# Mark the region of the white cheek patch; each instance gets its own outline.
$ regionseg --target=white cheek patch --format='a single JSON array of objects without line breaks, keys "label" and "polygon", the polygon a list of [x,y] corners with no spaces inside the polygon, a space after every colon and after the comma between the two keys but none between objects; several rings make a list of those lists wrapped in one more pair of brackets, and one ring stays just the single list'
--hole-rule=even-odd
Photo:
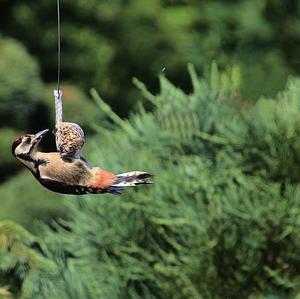
[{"label": "white cheek patch", "polygon": [[[30,152],[32,148],[33,147],[29,144],[26,144],[23,140],[22,143],[18,146],[16,150],[16,154],[17,156],[20,155],[28,155]],[[23,159],[19,159],[22,160],[23,163]]]},{"label": "white cheek patch", "polygon": [[33,166],[35,166],[33,161],[23,160],[25,159],[19,158],[18,158],[22,163],[23,164],[28,168],[33,171],[35,172],[35,167]]}]

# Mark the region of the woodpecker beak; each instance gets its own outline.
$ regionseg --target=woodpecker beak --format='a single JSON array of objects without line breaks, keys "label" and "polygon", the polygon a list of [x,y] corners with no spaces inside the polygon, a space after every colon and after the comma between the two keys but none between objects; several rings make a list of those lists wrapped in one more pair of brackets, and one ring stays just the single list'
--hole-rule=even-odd
[{"label": "woodpecker beak", "polygon": [[31,142],[35,144],[35,145],[39,143],[44,136],[48,133],[49,129],[44,129],[46,130],[41,131],[36,134],[35,135],[33,141]]}]

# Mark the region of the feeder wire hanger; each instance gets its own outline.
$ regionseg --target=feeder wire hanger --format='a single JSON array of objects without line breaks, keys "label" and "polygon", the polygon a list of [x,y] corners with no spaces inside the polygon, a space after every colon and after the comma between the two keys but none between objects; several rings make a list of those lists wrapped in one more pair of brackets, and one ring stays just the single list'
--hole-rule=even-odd
[{"label": "feeder wire hanger", "polygon": [[61,68],[61,33],[60,10],[60,0],[57,0],[57,89],[54,90],[55,104],[55,128],[54,132],[56,141],[56,147],[58,152],[60,152],[61,156],[65,158],[69,157],[76,158],[80,158],[80,152],[84,144],[84,133],[82,129],[78,124],[70,122],[63,122],[63,114],[62,91],[60,88]]},{"label": "feeder wire hanger", "polygon": [[57,0],[57,48],[58,52],[57,59],[57,89],[54,90],[55,104],[56,125],[57,128],[59,126],[57,125],[63,121],[63,119],[62,90],[60,88],[61,67],[61,33],[60,12],[60,2],[61,1]]}]

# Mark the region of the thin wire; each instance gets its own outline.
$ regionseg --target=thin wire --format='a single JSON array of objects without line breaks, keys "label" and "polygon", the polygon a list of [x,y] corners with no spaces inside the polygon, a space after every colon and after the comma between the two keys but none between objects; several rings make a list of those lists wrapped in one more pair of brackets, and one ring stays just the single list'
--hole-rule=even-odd
[{"label": "thin wire", "polygon": [[60,12],[60,4],[59,0],[57,0],[57,47],[58,51],[57,64],[57,89],[59,92],[60,88],[60,84],[61,70],[61,35]]},{"label": "thin wire", "polygon": [[62,96],[62,92],[60,89],[61,66],[61,34],[60,13],[60,4],[59,0],[57,0],[57,45],[58,49],[57,64],[57,90],[54,90],[55,104],[56,125],[56,126],[61,122],[62,122],[63,117]]}]

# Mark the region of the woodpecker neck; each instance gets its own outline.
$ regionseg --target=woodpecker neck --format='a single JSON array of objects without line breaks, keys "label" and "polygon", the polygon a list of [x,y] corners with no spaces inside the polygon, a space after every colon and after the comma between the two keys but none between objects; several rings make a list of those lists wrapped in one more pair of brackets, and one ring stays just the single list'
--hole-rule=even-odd
[{"label": "woodpecker neck", "polygon": [[17,159],[21,161],[34,175],[38,175],[39,173],[39,166],[46,163],[46,161],[39,158],[38,155],[38,151],[36,150],[34,150],[28,154],[20,154],[16,155]]},{"label": "woodpecker neck", "polygon": [[27,161],[33,162],[34,161],[34,157],[33,157],[32,153],[28,154],[22,153],[18,154],[16,156],[17,160],[18,159],[22,161],[20,162]]}]

